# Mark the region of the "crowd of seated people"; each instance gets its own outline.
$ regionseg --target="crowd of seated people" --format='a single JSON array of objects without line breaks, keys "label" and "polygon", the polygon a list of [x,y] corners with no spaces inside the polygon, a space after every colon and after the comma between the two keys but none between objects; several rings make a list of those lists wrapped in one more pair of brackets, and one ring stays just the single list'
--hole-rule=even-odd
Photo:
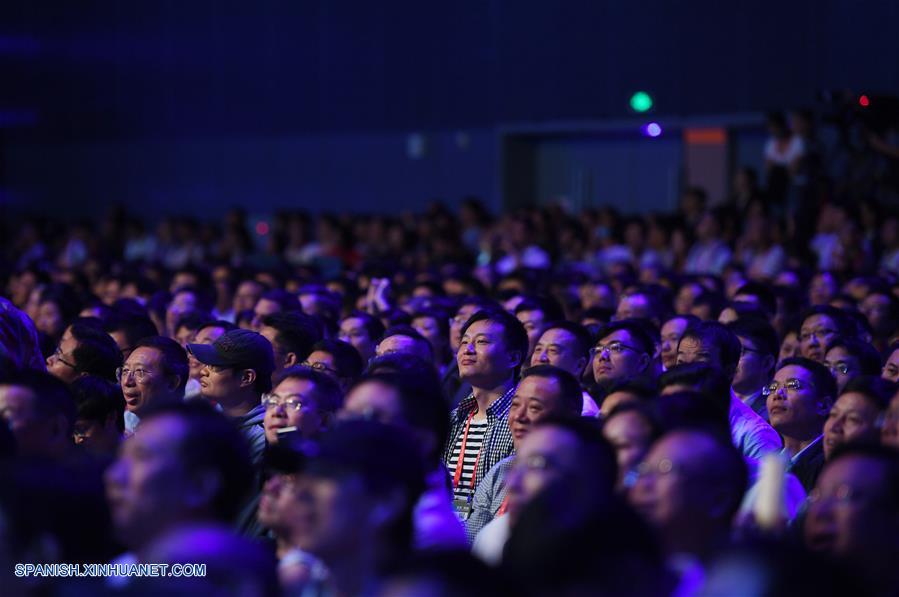
[{"label": "crowd of seated people", "polygon": [[[458,215],[435,203],[421,213],[389,217],[279,215],[257,247],[241,210],[229,211],[223,225],[168,219],[153,233],[123,210],[114,210],[91,235],[81,226],[41,220],[23,222],[4,247],[5,298],[0,298],[0,505],[0,583],[14,594],[199,591],[267,595],[544,595],[897,594],[899,579],[899,215],[884,202],[855,197],[802,160],[813,143],[796,139],[774,118],[767,177],[779,185],[762,190],[749,170],[739,171],[733,197],[713,207],[699,188],[686,190],[678,213],[621,217],[611,208],[570,213],[559,206],[490,216],[477,199],[465,200]],[[121,574],[98,578],[14,577],[14,563],[206,564],[203,578],[159,578]]]}]

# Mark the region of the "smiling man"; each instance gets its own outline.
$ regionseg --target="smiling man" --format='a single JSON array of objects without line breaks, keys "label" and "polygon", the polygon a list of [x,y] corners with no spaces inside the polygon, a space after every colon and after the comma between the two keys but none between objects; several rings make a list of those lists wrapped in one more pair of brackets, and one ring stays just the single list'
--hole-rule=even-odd
[{"label": "smiling man", "polygon": [[161,336],[151,336],[137,342],[123,366],[117,370],[116,377],[121,387],[125,402],[124,418],[126,435],[135,431],[141,419],[148,410],[162,405],[180,402],[183,398],[189,372],[187,355],[182,347],[174,340]]},{"label": "smiling man", "polygon": [[527,353],[528,339],[524,327],[515,317],[504,311],[496,310],[477,311],[461,329],[461,343],[456,357],[461,379],[471,385],[472,391],[451,414],[451,428],[443,458],[453,480],[455,510],[464,521],[471,514],[471,500],[479,483],[490,469],[513,451],[513,443],[508,421],[516,375]]},{"label": "smiling man", "polygon": [[599,340],[591,351],[593,376],[599,386],[605,387],[618,380],[643,374],[649,371],[656,345],[643,324],[635,320],[620,320],[603,327],[598,334]]},{"label": "smiling man", "polygon": [[[527,370],[516,387],[509,412],[509,424],[516,450],[523,439],[537,423],[549,417],[577,417],[581,412],[581,390],[576,378],[565,370],[548,365],[537,365]],[[472,514],[465,522],[468,537],[471,542],[480,529],[496,517],[504,514],[506,507],[506,475],[514,460],[514,455],[506,458],[490,469],[478,487],[472,500]]]},{"label": "smiling man", "polygon": [[273,391],[263,396],[263,404],[265,412],[263,424],[267,444],[272,445],[279,443],[278,430],[294,426],[302,438],[313,439],[330,426],[342,402],[342,392],[337,382],[325,373],[303,366],[296,366],[284,370],[276,376],[279,380]]},{"label": "smiling man", "polygon": [[[576,323],[567,321],[550,322],[537,340],[530,362],[530,366],[551,365],[560,368],[572,374],[576,379],[580,379],[586,366],[590,361],[589,351],[591,344],[591,338],[589,332],[582,326]],[[583,406],[581,414],[585,416],[596,416],[600,410],[590,394],[583,390],[582,395]]]}]

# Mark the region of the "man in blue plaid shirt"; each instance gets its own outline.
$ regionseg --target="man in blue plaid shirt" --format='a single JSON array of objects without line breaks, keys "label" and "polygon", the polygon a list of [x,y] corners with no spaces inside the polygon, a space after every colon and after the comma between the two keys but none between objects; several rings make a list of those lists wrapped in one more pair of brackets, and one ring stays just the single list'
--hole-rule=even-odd
[{"label": "man in blue plaid shirt", "polygon": [[508,422],[508,416],[518,372],[528,349],[528,337],[523,325],[513,316],[504,311],[491,309],[477,312],[466,322],[461,331],[461,344],[456,356],[461,379],[471,384],[472,391],[451,414],[451,428],[444,454],[444,461],[453,482],[454,508],[462,520],[471,514],[471,500],[478,484],[493,466],[513,452],[513,441]]}]

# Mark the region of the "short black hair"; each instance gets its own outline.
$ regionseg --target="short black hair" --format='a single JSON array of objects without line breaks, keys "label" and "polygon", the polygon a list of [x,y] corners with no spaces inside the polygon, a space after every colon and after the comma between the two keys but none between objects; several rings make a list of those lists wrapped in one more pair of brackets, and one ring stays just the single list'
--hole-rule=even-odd
[{"label": "short black hair", "polygon": [[633,319],[625,319],[612,322],[602,327],[597,335],[598,341],[603,339],[615,332],[621,330],[627,331],[640,350],[651,357],[655,354],[655,341],[641,320]]},{"label": "short black hair", "polygon": [[661,436],[663,432],[663,427],[658,415],[657,408],[653,405],[643,402],[624,402],[615,406],[607,416],[603,419],[603,427],[616,416],[628,413],[636,413],[646,422],[649,428],[649,443],[651,444]]},{"label": "short black hair", "polygon": [[669,318],[672,311],[672,298],[671,291],[665,287],[659,284],[642,284],[629,289],[622,293],[622,297],[641,295],[646,297],[651,312],[648,318],[661,322]]},{"label": "short black hair", "polygon": [[574,322],[565,320],[559,321],[550,321],[544,328],[542,334],[552,329],[560,329],[568,332],[575,338],[573,349],[578,356],[587,357],[593,344],[591,335],[584,326]]},{"label": "short black hair", "polygon": [[730,442],[729,404],[702,391],[688,390],[682,390],[665,396],[661,396],[657,403],[657,410],[665,432],[682,429],[702,430],[721,438],[727,438]]},{"label": "short black hair", "polygon": [[437,326],[439,335],[444,339],[448,339],[450,334],[449,315],[444,311],[434,307],[421,309],[412,314],[412,321],[421,318],[429,318],[434,320]]},{"label": "short black hair", "polygon": [[268,300],[277,303],[283,312],[302,311],[301,304],[297,296],[282,289],[274,289],[263,292],[259,300]]},{"label": "short black hair", "polygon": [[146,315],[126,314],[116,314],[108,320],[103,329],[109,334],[116,332],[122,332],[129,347],[133,347],[139,340],[146,337],[159,335],[155,323]]},{"label": "short black hair", "polygon": [[476,295],[478,296],[464,296],[456,302],[458,306],[453,314],[454,315],[460,311],[458,310],[467,305],[473,305],[479,308],[478,310],[483,309],[502,309],[502,306],[497,302],[491,298],[484,296]]},{"label": "short black hair", "polygon": [[717,348],[720,357],[722,368],[727,375],[732,376],[739,361],[742,350],[742,346],[737,336],[724,325],[716,321],[704,321],[687,328],[680,341],[681,343],[688,338],[698,340],[702,345]]},{"label": "short black hair", "polygon": [[615,450],[602,434],[602,425],[597,419],[578,416],[561,416],[551,415],[537,423],[537,427],[555,427],[563,429],[576,437],[579,445],[579,461],[586,473],[591,474],[599,483],[602,488],[612,492],[617,480],[618,468]]},{"label": "short black hair", "polygon": [[186,312],[177,319],[175,326],[175,332],[176,332],[183,327],[194,332],[198,331],[205,325],[213,320],[212,316],[208,313],[201,310],[192,310]]},{"label": "short black hair", "polygon": [[361,320],[363,326],[366,330],[371,341],[374,342],[384,334],[385,328],[382,322],[377,318],[366,312],[358,310],[354,310],[340,321],[353,318]]},{"label": "short black hair", "polygon": [[524,295],[524,300],[519,303],[514,310],[514,314],[517,315],[523,312],[539,310],[543,312],[545,320],[565,320],[564,311],[558,301],[554,297],[539,295]]},{"label": "short black hair", "polygon": [[34,397],[34,407],[44,417],[50,417],[61,415],[66,419],[69,435],[72,432],[77,415],[76,408],[72,393],[67,384],[47,372],[24,368],[19,370],[10,370],[0,378],[0,385],[16,386],[26,388],[31,391]]},{"label": "short black hair", "polygon": [[305,366],[298,365],[277,372],[273,380],[273,386],[277,386],[285,380],[292,379],[310,381],[314,386],[313,396],[319,410],[333,414],[341,408],[343,400],[343,394],[339,385],[332,377],[320,371]]},{"label": "short black hair", "polygon": [[202,326],[197,330],[198,333],[203,330],[209,328],[219,328],[227,332],[238,328],[238,326],[233,323],[223,320],[214,320],[209,322],[208,322]]},{"label": "short black hair", "polygon": [[555,380],[559,387],[560,391],[560,402],[567,415],[576,416],[580,415],[583,409],[583,391],[577,379],[569,372],[557,367],[550,365],[537,365],[527,369],[522,375],[519,383],[529,377],[538,377]]},{"label": "short black hair", "polygon": [[394,325],[387,329],[378,341],[378,344],[391,337],[396,336],[404,336],[413,340],[418,345],[425,349],[429,356],[429,358],[433,358],[433,348],[428,340],[412,327],[408,325]]},{"label": "short black hair", "polygon": [[766,312],[768,316],[773,316],[777,308],[777,302],[775,293],[768,285],[753,281],[749,281],[738,288],[733,296],[753,296],[757,298],[759,306]]},{"label": "short black hair", "polygon": [[717,319],[721,312],[725,308],[726,299],[723,293],[713,290],[708,289],[703,287],[703,289],[693,302],[693,307],[708,306],[710,310],[710,315],[713,319]]},{"label": "short black hair", "polygon": [[158,417],[170,416],[179,419],[184,425],[184,434],[178,447],[181,460],[190,471],[212,470],[219,478],[220,484],[211,504],[214,514],[223,521],[233,521],[251,489],[254,475],[248,443],[232,421],[204,401],[192,400],[157,406],[148,413],[143,423]]},{"label": "short black hair", "polygon": [[697,362],[677,365],[666,371],[659,377],[659,392],[670,386],[686,386],[704,394],[713,399],[729,412],[730,398],[730,381],[724,372],[708,363]]},{"label": "short black hair", "polygon": [[364,374],[385,373],[397,373],[405,375],[419,375],[423,374],[432,377],[439,382],[440,377],[437,369],[432,361],[426,361],[421,358],[414,355],[398,353],[390,353],[372,358],[365,369]]},{"label": "short black hair", "polygon": [[76,379],[69,385],[77,411],[77,419],[83,419],[103,425],[112,416],[119,431],[124,432],[124,416],[125,404],[121,389],[118,385],[96,376],[86,375]]},{"label": "short black hair", "polygon": [[63,325],[67,325],[77,316],[81,309],[81,302],[76,292],[70,285],[62,283],[54,283],[44,288],[40,294],[39,304],[50,302],[54,303],[59,310]]},{"label": "short black hair", "polygon": [[763,308],[753,303],[746,301],[731,301],[722,309],[722,313],[728,309],[732,309],[736,314],[737,320],[748,319],[760,319],[767,321],[770,316],[765,312]]},{"label": "short black hair", "polygon": [[802,357],[791,357],[778,362],[775,372],[787,366],[796,366],[804,368],[811,374],[814,387],[817,391],[820,397],[829,397],[833,402],[837,397],[837,388],[835,380],[828,369],[823,365],[816,361]]},{"label": "short black hair", "polygon": [[[396,390],[400,400],[403,417],[409,425],[432,433],[435,441],[431,453],[425,456],[429,466],[436,466],[440,461],[443,450],[445,439],[449,433],[450,423],[448,408],[440,387],[439,379],[434,375],[429,374],[427,367],[420,367],[412,372],[393,372],[385,371],[365,374],[354,384],[354,388],[364,383],[370,382],[383,384]],[[408,357],[412,361],[424,362],[415,357]]]},{"label": "short black hair", "polygon": [[77,346],[72,353],[77,372],[98,376],[112,381],[116,380],[116,369],[122,365],[123,358],[120,350],[112,337],[101,329],[77,322],[70,325],[71,334],[77,342]]},{"label": "short black hair", "polygon": [[697,316],[690,314],[676,314],[667,318],[663,323],[663,325],[671,321],[678,319],[682,319],[686,321],[688,327],[700,323],[701,321]]},{"label": "short black hair", "polygon": [[742,337],[752,341],[756,349],[765,355],[772,356],[776,360],[779,353],[779,344],[777,333],[771,324],[767,320],[752,318],[744,318],[731,323],[727,327],[738,339]]},{"label": "short black hair", "polygon": [[351,344],[335,339],[326,338],[318,342],[314,345],[310,354],[317,351],[325,352],[333,356],[338,377],[342,379],[356,380],[362,373],[364,365],[361,357],[358,352]]},{"label": "short black hair", "polygon": [[135,349],[142,347],[154,349],[158,351],[162,357],[160,361],[164,374],[168,376],[179,376],[179,381],[178,392],[184,392],[189,375],[189,365],[187,353],[181,345],[173,339],[162,336],[151,336],[142,339],[135,344]]},{"label": "short black hair", "polygon": [[658,396],[659,391],[657,385],[653,380],[643,376],[635,376],[631,377],[625,377],[614,380],[606,387],[605,397],[617,392],[631,393],[637,397],[642,401],[647,402],[655,400]]},{"label": "short black hair", "polygon": [[295,353],[300,361],[305,360],[312,351],[312,347],[323,338],[323,330],[318,320],[311,316],[298,311],[283,311],[262,317],[261,324],[276,330],[275,341],[283,351]]},{"label": "short black hair", "polygon": [[837,328],[837,334],[843,337],[856,337],[858,334],[858,328],[851,318],[846,312],[838,308],[828,305],[817,305],[808,308],[800,315],[800,330],[802,325],[806,320],[815,315],[823,315],[828,317],[833,321]]},{"label": "short black hair", "polygon": [[589,318],[598,320],[607,323],[611,321],[615,314],[615,310],[603,307],[595,306],[585,309],[581,314],[580,320],[582,321]]},{"label": "short black hair", "polygon": [[843,348],[850,356],[854,357],[858,360],[862,375],[867,375],[876,376],[880,374],[882,369],[880,353],[872,345],[857,338],[844,338],[838,336],[829,343],[826,349],[825,354],[834,348]]},{"label": "short black hair", "polygon": [[479,321],[486,321],[498,324],[503,328],[503,341],[508,351],[519,353],[520,357],[518,365],[522,364],[527,355],[529,343],[527,333],[522,323],[515,317],[504,310],[492,309],[482,309],[473,314],[463,326],[460,331],[460,337],[464,337],[470,326]]},{"label": "short black hair", "polygon": [[887,409],[892,398],[896,393],[899,388],[899,384],[874,375],[862,375],[850,380],[842,390],[841,395],[849,393],[857,393],[863,395],[877,410],[882,412]]}]

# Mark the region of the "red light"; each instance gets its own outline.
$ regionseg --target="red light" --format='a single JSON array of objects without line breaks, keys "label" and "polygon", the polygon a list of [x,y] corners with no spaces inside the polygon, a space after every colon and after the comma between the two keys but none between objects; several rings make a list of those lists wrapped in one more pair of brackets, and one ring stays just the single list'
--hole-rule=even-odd
[{"label": "red light", "polygon": [[261,221],[256,224],[255,229],[257,234],[261,236],[266,236],[269,232],[269,226],[267,222]]},{"label": "red light", "polygon": [[868,96],[866,95],[861,95],[858,101],[860,106],[864,107],[868,107],[870,104],[870,100]]}]

